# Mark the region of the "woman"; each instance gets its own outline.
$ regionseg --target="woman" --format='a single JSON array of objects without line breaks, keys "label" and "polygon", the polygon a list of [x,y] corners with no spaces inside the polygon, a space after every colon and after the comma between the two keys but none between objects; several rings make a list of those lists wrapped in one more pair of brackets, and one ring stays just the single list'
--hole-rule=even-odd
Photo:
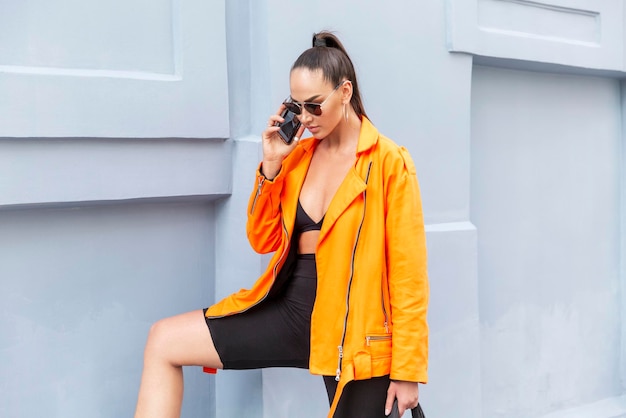
[{"label": "woman", "polygon": [[[267,269],[250,290],[242,290],[205,309],[158,321],[152,328],[147,343],[136,417],[176,417],[180,415],[183,365],[199,365],[216,368],[239,369],[270,367],[299,367],[323,376],[331,406],[328,417],[385,417],[396,400],[400,414],[418,404],[418,384],[427,382],[428,333],[426,319],[428,292],[425,237],[420,197],[414,165],[407,151],[379,133],[365,115],[353,65],[339,40],[332,33],[322,32],[313,36],[313,45],[296,60],[290,72],[291,96],[269,120],[263,135],[263,156],[248,207],[247,235],[252,246],[259,253],[275,252]],[[298,137],[306,127],[313,137],[286,145],[277,134],[285,106],[296,113],[302,124]]]}]

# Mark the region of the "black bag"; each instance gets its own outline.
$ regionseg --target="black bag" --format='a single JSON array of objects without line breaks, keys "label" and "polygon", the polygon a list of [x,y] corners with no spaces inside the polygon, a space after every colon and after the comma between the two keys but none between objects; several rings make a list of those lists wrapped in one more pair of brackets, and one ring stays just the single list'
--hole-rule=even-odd
[{"label": "black bag", "polygon": [[[421,407],[418,402],[418,404],[416,407],[411,410],[412,416],[414,418],[425,418],[425,415]],[[399,410],[398,406],[397,399],[395,399],[393,405],[392,410],[389,416],[389,418],[400,418]]]}]

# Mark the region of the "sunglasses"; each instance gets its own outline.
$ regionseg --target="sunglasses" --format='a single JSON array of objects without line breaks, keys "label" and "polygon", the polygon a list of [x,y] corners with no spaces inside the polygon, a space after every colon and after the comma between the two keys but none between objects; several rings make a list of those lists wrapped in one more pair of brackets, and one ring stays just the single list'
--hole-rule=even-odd
[{"label": "sunglasses", "polygon": [[290,97],[283,103],[287,110],[292,112],[297,115],[300,115],[302,112],[302,108],[306,109],[310,113],[316,116],[322,115],[322,111],[321,107],[325,104],[335,91],[344,84],[348,80],[344,80],[335,86],[333,90],[328,96],[322,103],[306,102],[300,103],[293,101]]}]

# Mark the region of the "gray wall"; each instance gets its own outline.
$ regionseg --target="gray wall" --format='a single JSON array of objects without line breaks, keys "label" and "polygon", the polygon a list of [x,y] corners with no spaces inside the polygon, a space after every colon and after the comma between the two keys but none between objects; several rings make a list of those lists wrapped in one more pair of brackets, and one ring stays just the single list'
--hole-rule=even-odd
[{"label": "gray wall", "polygon": [[[193,306],[203,306],[213,296],[215,231],[214,208],[208,203],[129,203],[122,204],[7,210],[0,211],[0,303],[2,315],[0,323],[2,362],[0,378],[0,416],[7,417],[108,417],[131,416],[142,366],[141,358],[147,330],[156,318],[189,310]],[[188,400],[185,416],[200,416],[212,408],[212,382],[198,370],[189,370],[187,376]]]},{"label": "gray wall", "polygon": [[[268,261],[251,250],[244,235],[245,207],[261,152],[258,137],[268,117],[288,93],[289,66],[319,29],[336,30],[356,65],[368,114],[382,132],[409,148],[418,168],[427,226],[431,288],[431,382],[420,390],[428,417],[483,417],[606,418],[626,415],[626,292],[626,190],[623,93],[625,9],[622,1],[573,0],[527,1],[493,0],[359,1],[303,3],[272,0],[162,1],[149,3],[118,1],[86,6],[61,1],[53,11],[44,1],[0,5],[0,144],[0,416],[131,416],[140,378],[143,345],[150,324],[161,317],[206,306],[215,299],[253,283]],[[196,367],[187,369],[184,417],[321,417],[328,409],[321,379],[299,370],[274,369],[205,375]]]},{"label": "gray wall", "polygon": [[555,402],[569,406],[621,395],[619,366],[622,350],[620,342],[620,158],[621,142],[620,87],[617,80],[557,74],[545,74],[477,67],[474,71],[472,107],[472,168],[471,219],[478,231],[478,259],[482,365],[483,413],[491,417],[524,417],[549,412]]}]

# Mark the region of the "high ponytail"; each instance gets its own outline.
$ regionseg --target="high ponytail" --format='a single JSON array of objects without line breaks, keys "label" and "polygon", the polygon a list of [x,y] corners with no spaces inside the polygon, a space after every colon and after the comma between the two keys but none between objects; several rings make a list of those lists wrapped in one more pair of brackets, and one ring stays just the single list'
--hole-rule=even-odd
[{"label": "high ponytail", "polygon": [[350,102],[353,109],[358,116],[367,116],[365,112],[353,64],[344,47],[337,37],[332,33],[327,31],[323,31],[313,35],[312,42],[312,47],[303,52],[294,63],[291,69],[292,71],[297,68],[306,68],[312,71],[321,70],[325,79],[335,86],[344,80],[350,80],[353,87],[353,94]]}]

